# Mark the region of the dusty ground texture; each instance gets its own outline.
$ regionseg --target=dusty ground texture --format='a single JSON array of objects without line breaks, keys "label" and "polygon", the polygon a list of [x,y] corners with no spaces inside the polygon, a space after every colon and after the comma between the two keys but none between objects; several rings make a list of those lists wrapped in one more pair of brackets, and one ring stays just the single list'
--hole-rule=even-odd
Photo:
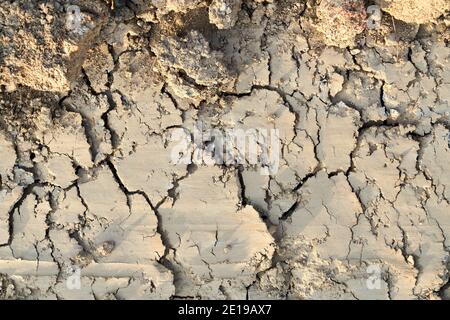
[{"label": "dusty ground texture", "polygon": [[[352,299],[449,299],[450,201],[450,91],[449,0],[312,1],[278,0],[119,0],[108,0],[0,1],[0,299],[8,299]],[[276,128],[280,130],[279,170],[263,176],[258,165],[212,164],[173,164],[168,160],[174,145],[170,135],[178,128],[192,129],[199,120],[210,128]],[[77,29],[67,24],[68,14],[81,16]],[[368,5],[378,5],[382,12],[372,17]],[[80,283],[67,282],[78,274]],[[378,24],[368,28],[369,18]]]}]

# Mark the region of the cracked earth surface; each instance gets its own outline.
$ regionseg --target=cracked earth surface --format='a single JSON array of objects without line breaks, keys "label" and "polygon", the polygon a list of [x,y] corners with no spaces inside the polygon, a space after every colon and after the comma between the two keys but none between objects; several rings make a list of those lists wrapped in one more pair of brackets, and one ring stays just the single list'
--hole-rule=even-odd
[{"label": "cracked earth surface", "polygon": [[[449,299],[450,201],[450,93],[449,0],[389,0],[369,1],[224,0],[34,1],[0,1],[0,299],[445,299]],[[277,171],[264,176],[256,164],[172,164],[169,158],[176,142],[171,137],[176,129],[191,130],[200,121],[211,129],[277,128],[280,132],[280,157]],[[366,6],[378,5],[383,12],[377,28],[366,28]],[[75,32],[66,26],[69,3],[80,9],[81,25]],[[80,269],[80,286],[75,291],[66,284],[73,268]],[[367,288],[372,265],[379,269],[379,287]]]}]

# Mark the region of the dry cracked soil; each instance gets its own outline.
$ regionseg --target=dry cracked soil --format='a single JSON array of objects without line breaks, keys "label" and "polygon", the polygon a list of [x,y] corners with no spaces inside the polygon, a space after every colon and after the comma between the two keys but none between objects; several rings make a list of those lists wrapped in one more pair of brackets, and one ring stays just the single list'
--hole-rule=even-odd
[{"label": "dry cracked soil", "polygon": [[[450,299],[450,45],[450,0],[149,0],[0,0],[0,299]],[[237,132],[246,133],[235,145],[225,138]]]}]

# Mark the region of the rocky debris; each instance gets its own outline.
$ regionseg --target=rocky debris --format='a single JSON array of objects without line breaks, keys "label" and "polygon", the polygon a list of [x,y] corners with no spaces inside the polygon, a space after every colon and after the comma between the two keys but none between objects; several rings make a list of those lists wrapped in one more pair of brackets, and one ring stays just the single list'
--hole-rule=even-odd
[{"label": "rocky debris", "polygon": [[377,0],[383,10],[391,15],[396,19],[404,21],[408,23],[421,24],[429,23],[435,21],[440,16],[444,14],[450,10],[450,3],[446,0],[435,0],[431,1],[411,0],[404,1],[398,0]]},{"label": "rocky debris", "polygon": [[86,54],[98,35],[108,13],[107,8],[100,2],[73,1],[72,6],[68,6],[63,2],[57,0],[48,2],[37,1],[33,2],[25,1],[5,2],[0,5],[0,14],[2,25],[0,36],[2,47],[0,54],[1,67],[0,72],[0,85],[8,91],[14,91],[16,87],[21,85],[40,91],[66,92],[70,90],[71,84],[77,77]]},{"label": "rocky debris", "polygon": [[114,61],[112,56],[106,43],[102,43],[101,45],[97,46],[92,49],[86,54],[86,58],[83,64],[82,68],[89,80],[92,90],[97,94],[108,90],[108,74],[113,71],[114,67]]},{"label": "rocky debris", "polygon": [[367,17],[363,1],[359,0],[340,0],[336,1],[324,0],[319,3],[316,8],[316,13],[318,21],[316,27],[317,29],[323,36],[324,43],[328,45],[334,45],[340,47],[345,47],[354,45],[355,37],[359,34],[363,32],[366,26]]},{"label": "rocky debris", "polygon": [[153,49],[158,58],[157,60],[161,70],[164,72],[169,80],[168,84],[175,93],[182,98],[196,98],[200,97],[204,88],[209,88],[220,87],[230,81],[226,66],[222,62],[222,55],[220,52],[211,50],[209,44],[202,34],[196,31],[192,31],[184,37],[175,37],[162,39],[161,44]]},{"label": "rocky debris", "polygon": [[214,0],[209,7],[209,18],[210,22],[216,25],[220,29],[228,29],[232,27],[236,24],[241,5],[242,5],[242,1],[240,0],[235,1],[231,0]]}]

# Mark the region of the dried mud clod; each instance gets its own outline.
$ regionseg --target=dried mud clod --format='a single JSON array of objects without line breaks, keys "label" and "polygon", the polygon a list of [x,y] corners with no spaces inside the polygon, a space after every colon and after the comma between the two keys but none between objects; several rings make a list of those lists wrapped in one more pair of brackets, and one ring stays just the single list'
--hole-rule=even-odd
[{"label": "dried mud clod", "polygon": [[353,46],[355,39],[355,37],[365,30],[367,23],[367,16],[365,2],[361,0],[340,0],[336,1],[328,0],[323,0],[318,3],[316,8],[317,22],[317,30],[324,35],[324,42],[328,45],[333,45],[342,47]]},{"label": "dried mud clod", "polygon": [[[95,3],[79,1],[74,1],[70,7],[65,2],[53,1],[48,2],[38,1],[16,1],[3,3],[0,7],[0,14],[3,26],[0,34],[2,45],[2,49],[0,53],[1,68],[0,75],[0,84],[5,90],[12,91],[19,85],[30,87],[34,90],[60,92],[66,92],[70,89],[70,85],[77,77],[86,52],[95,40],[108,13],[107,9],[99,1]],[[69,23],[66,17],[72,9],[74,15],[79,14],[80,20]],[[77,10],[73,9],[75,5],[79,5]]]},{"label": "dried mud clod", "polygon": [[408,23],[421,24],[432,22],[441,16],[446,14],[450,9],[450,2],[447,0],[435,0],[431,1],[411,0],[402,1],[400,0],[379,0],[375,1],[381,6],[382,10],[388,13],[395,18]]}]

